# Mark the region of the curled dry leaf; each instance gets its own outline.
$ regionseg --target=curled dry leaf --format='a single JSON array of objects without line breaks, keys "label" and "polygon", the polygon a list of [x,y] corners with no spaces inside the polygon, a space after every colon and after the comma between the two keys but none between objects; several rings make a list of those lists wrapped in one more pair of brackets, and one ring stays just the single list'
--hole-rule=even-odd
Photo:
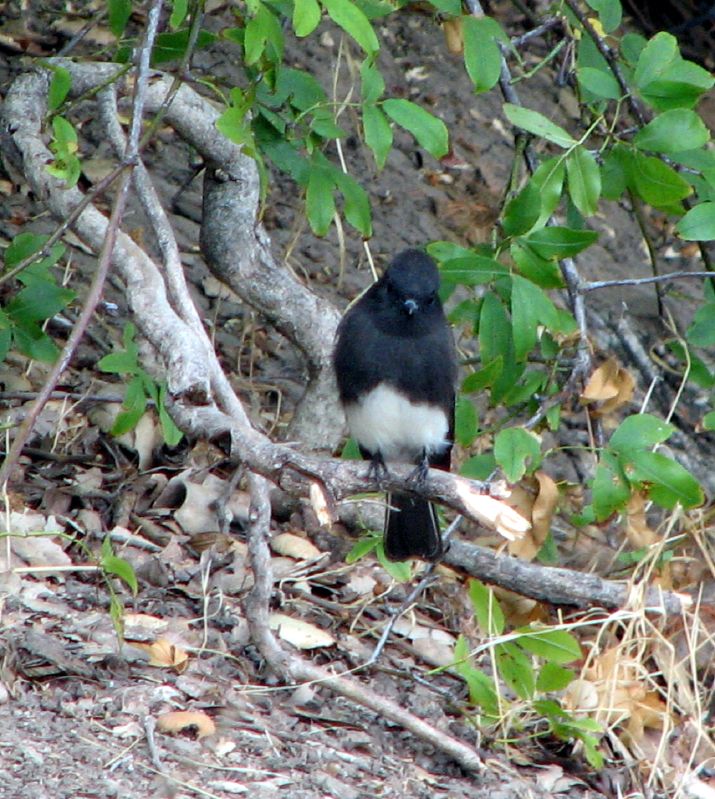
[{"label": "curled dry leaf", "polygon": [[294,558],[300,560],[313,560],[319,558],[322,554],[318,548],[308,540],[292,533],[282,533],[272,538],[270,543],[273,550],[280,555]]},{"label": "curled dry leaf", "polygon": [[331,510],[329,497],[321,485],[313,480],[310,485],[309,493],[311,505],[321,526],[327,527],[331,525],[334,519]]},{"label": "curled dry leaf", "polygon": [[458,17],[447,19],[443,23],[443,27],[447,48],[450,53],[454,55],[461,55],[464,49],[464,45],[461,18]]},{"label": "curled dry leaf", "polygon": [[171,734],[181,733],[190,730],[196,730],[196,738],[200,739],[212,735],[216,732],[216,727],[214,722],[204,711],[171,711],[159,716],[157,720],[157,730],[164,733]]},{"label": "curled dry leaf", "polygon": [[601,416],[611,413],[622,405],[631,401],[636,383],[630,373],[619,365],[616,359],[612,357],[607,360],[593,372],[580,398],[583,404],[600,403],[594,412]]},{"label": "curled dry leaf", "polygon": [[626,535],[629,542],[636,550],[653,545],[658,540],[659,536],[649,526],[646,515],[646,497],[641,493],[635,492],[631,497],[626,508]]},{"label": "curled dry leaf", "polygon": [[277,632],[280,638],[300,649],[311,649],[335,645],[335,640],[330,633],[310,623],[279,613],[273,613],[270,617],[270,627]]},{"label": "curled dry leaf", "polygon": [[146,644],[134,641],[133,646],[143,650],[149,654],[149,665],[160,668],[173,668],[180,672],[184,670],[188,664],[188,654],[181,648],[172,642],[165,638],[160,638],[150,644]]},{"label": "curled dry leaf", "polygon": [[457,492],[469,513],[490,529],[495,530],[507,540],[512,541],[521,539],[529,530],[531,525],[525,518],[503,502],[490,496],[480,493],[469,480],[462,478],[457,478]]}]

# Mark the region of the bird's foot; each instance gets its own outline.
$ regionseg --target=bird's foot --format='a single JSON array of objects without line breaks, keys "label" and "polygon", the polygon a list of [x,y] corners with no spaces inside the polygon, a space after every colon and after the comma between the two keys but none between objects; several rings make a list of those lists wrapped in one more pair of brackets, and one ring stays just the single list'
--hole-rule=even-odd
[{"label": "bird's foot", "polygon": [[386,478],[388,473],[386,465],[382,456],[378,454],[370,459],[368,470],[368,477],[374,480],[379,484]]},{"label": "bird's foot", "polygon": [[423,486],[426,481],[428,473],[430,467],[429,460],[425,452],[423,454],[421,460],[408,477],[408,481],[419,487]]}]

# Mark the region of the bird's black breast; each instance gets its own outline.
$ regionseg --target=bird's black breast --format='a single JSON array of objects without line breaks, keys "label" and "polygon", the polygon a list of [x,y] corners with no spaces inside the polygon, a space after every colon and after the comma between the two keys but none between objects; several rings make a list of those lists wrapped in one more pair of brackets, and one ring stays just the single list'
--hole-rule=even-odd
[{"label": "bird's black breast", "polygon": [[381,383],[388,383],[415,403],[433,404],[449,410],[453,405],[456,370],[454,346],[452,335],[440,307],[415,319],[387,312],[377,304],[371,303],[367,295],[344,316],[339,328],[334,358],[340,396],[343,403],[354,402]]}]

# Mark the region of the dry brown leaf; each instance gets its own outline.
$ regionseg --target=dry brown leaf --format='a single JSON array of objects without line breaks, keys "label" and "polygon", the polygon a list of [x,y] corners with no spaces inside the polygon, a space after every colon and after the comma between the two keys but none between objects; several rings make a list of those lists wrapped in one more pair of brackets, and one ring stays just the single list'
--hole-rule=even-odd
[{"label": "dry brown leaf", "polygon": [[594,412],[600,415],[611,413],[619,407],[632,399],[635,383],[633,378],[628,371],[621,367],[614,356],[599,366],[592,374],[580,397],[582,404],[601,403]]},{"label": "dry brown leaf", "polygon": [[454,55],[461,55],[464,47],[461,19],[458,17],[448,19],[443,22],[443,28],[448,51]]},{"label": "dry brown leaf", "polygon": [[165,638],[160,638],[150,644],[135,642],[132,645],[147,652],[149,656],[149,665],[160,668],[173,668],[179,672],[183,671],[188,664],[188,654],[181,648],[174,643]]},{"label": "dry brown leaf", "polygon": [[506,539],[510,541],[521,539],[530,529],[530,523],[521,515],[502,501],[481,493],[476,489],[472,482],[465,478],[456,477],[456,487],[458,495],[471,515],[486,526],[496,531]]},{"label": "dry brown leaf", "polygon": [[290,533],[282,533],[273,537],[270,543],[273,550],[280,555],[293,558],[300,560],[314,560],[322,556],[320,550],[310,541],[297,535]]},{"label": "dry brown leaf", "polygon": [[560,498],[557,483],[549,476],[540,470],[534,473],[540,487],[532,509],[531,519],[532,525],[532,535],[540,545],[544,544],[550,530],[552,520]]},{"label": "dry brown leaf", "polygon": [[324,527],[328,527],[333,523],[334,519],[331,510],[331,505],[330,500],[325,490],[318,482],[312,481],[310,485],[309,493],[311,505],[320,525]]},{"label": "dry brown leaf", "polygon": [[176,734],[192,729],[196,729],[196,737],[199,739],[212,735],[216,732],[216,727],[214,721],[204,711],[172,711],[161,715],[157,719],[157,730],[164,733],[171,734]]},{"label": "dry brown leaf", "polygon": [[649,526],[647,521],[645,509],[646,505],[646,499],[644,495],[640,493],[633,493],[625,509],[626,517],[626,535],[629,542],[635,549],[639,549],[650,546],[658,540],[658,536]]},{"label": "dry brown leaf", "polygon": [[300,649],[311,649],[335,645],[335,640],[330,633],[310,623],[279,613],[273,613],[270,617],[270,627],[277,632],[280,638]]}]

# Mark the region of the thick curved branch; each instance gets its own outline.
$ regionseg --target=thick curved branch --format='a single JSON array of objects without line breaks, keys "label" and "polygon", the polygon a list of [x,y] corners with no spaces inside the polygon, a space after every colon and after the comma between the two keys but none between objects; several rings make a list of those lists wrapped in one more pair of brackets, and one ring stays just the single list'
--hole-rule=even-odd
[{"label": "thick curved branch", "polygon": [[[310,379],[305,394],[296,410],[289,436],[312,448],[334,449],[340,441],[344,422],[338,403],[330,362],[334,337],[340,314],[332,304],[316,295],[295,277],[289,269],[277,263],[272,253],[268,234],[257,219],[260,199],[260,183],[256,163],[215,128],[220,113],[211,103],[184,83],[165,107],[165,100],[174,87],[171,77],[156,72],[147,93],[146,108],[153,113],[165,108],[165,120],[202,155],[209,165],[204,181],[203,223],[201,230],[201,247],[208,264],[214,273],[301,350],[306,359]],[[81,64],[63,59],[53,59],[52,63],[63,66],[73,76],[72,93],[76,96],[92,91],[121,71],[117,64]]]}]

